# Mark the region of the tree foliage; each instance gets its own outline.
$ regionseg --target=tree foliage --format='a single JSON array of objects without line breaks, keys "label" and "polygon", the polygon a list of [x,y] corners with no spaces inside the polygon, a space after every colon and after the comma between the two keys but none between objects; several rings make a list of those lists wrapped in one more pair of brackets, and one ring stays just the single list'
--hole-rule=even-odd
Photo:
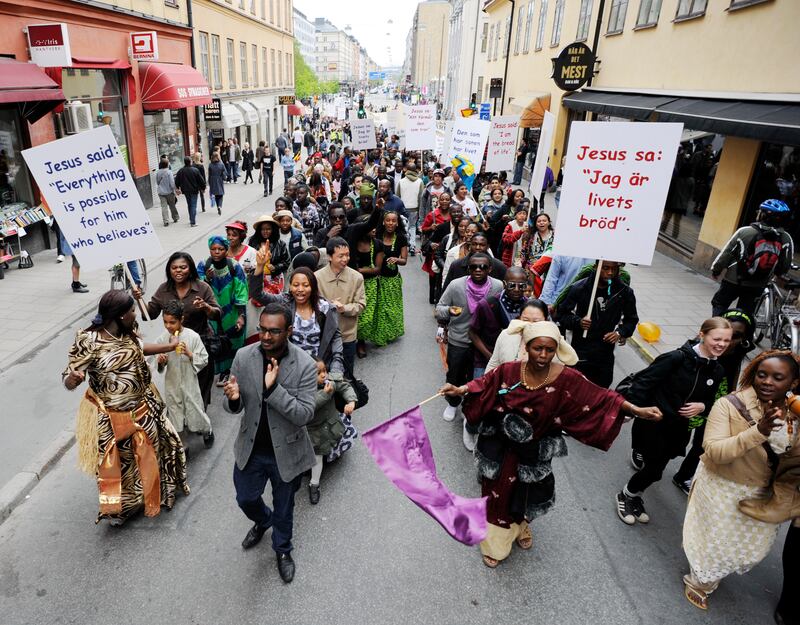
[{"label": "tree foliage", "polygon": [[295,39],[294,44],[295,97],[302,100],[312,97],[317,94],[326,94],[337,93],[339,90],[339,83],[335,81],[320,82],[317,76],[300,53],[299,44]]}]

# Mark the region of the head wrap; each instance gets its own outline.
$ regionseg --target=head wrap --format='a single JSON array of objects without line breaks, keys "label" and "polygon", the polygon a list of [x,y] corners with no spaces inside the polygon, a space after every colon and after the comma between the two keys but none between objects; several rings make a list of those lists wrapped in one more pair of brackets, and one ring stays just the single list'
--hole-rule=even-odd
[{"label": "head wrap", "polygon": [[745,324],[750,332],[754,328],[754,323],[750,314],[740,309],[730,309],[723,313],[721,316],[731,322],[735,321],[739,321]]},{"label": "head wrap", "polygon": [[209,249],[213,245],[218,244],[223,246],[227,250],[230,246],[229,240],[227,238],[220,235],[213,235],[208,238],[208,243]]},{"label": "head wrap", "polygon": [[293,269],[297,269],[301,267],[307,267],[312,271],[316,271],[318,267],[317,261],[313,254],[307,251],[299,253],[294,259],[293,262]]},{"label": "head wrap", "polygon": [[507,331],[510,334],[520,334],[526,346],[532,340],[539,337],[545,337],[553,339],[557,344],[556,354],[561,362],[567,365],[575,365],[578,361],[578,356],[574,349],[566,341],[560,332],[558,327],[555,323],[548,321],[530,322],[526,322],[518,320],[512,320],[509,325]]},{"label": "head wrap", "polygon": [[359,196],[363,197],[364,196],[374,196],[375,192],[375,187],[372,183],[364,182],[359,188]]}]

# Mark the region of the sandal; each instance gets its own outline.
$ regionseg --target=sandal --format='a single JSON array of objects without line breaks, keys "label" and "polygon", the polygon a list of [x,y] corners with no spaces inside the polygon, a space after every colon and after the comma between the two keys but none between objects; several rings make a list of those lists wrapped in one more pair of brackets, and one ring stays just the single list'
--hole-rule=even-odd
[{"label": "sandal", "polygon": [[489,568],[493,569],[497,567],[499,563],[499,560],[497,560],[486,555],[482,555],[482,560],[485,566]]},{"label": "sandal", "polygon": [[685,583],[685,597],[690,603],[699,609],[704,610],[708,610],[707,601],[707,597],[706,593],[695,589]]},{"label": "sandal", "polygon": [[519,547],[524,550],[528,550],[532,548],[533,543],[533,539],[531,530],[529,526],[523,530],[517,538],[516,542]]}]

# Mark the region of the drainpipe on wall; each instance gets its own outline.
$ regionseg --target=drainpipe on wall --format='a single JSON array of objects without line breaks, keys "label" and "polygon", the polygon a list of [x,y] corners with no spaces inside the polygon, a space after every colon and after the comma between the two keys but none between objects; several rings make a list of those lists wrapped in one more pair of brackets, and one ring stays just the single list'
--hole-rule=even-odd
[{"label": "drainpipe on wall", "polygon": [[[192,67],[196,69],[196,58],[194,44],[195,44],[194,35],[192,5],[192,0],[186,0],[187,4],[187,17],[188,25],[191,30],[190,45],[190,59]],[[195,120],[195,127],[194,132],[197,152],[202,153],[202,137],[200,131],[200,106],[194,106]]]}]

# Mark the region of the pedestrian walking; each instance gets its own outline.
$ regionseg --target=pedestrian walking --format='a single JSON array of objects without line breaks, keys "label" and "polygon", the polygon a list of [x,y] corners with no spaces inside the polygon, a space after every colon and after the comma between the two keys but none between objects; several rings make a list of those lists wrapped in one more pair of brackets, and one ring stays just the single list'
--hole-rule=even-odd
[{"label": "pedestrian walking", "polygon": [[515,157],[515,163],[514,174],[511,185],[521,185],[523,172],[525,163],[530,150],[529,141],[524,137],[517,149]]},{"label": "pedestrian walking", "polygon": [[[437,207],[424,218],[421,228],[422,238],[422,250],[425,258],[421,269],[429,275],[429,304],[435,305],[439,298],[441,286],[441,272],[434,269],[434,256],[441,244],[442,239],[448,234],[451,226],[458,223],[451,220],[450,203],[451,196],[448,191],[443,191],[438,195]],[[444,229],[439,229],[444,223],[452,225]]]},{"label": "pedestrian walking", "polygon": [[300,155],[304,139],[304,134],[301,130],[299,126],[296,126],[292,135],[292,149],[293,155]]},{"label": "pedestrian walking", "polygon": [[209,257],[198,264],[198,277],[209,285],[221,310],[220,319],[209,321],[216,336],[226,337],[224,354],[220,354],[215,360],[214,369],[219,378],[217,386],[222,387],[227,380],[232,362],[237,351],[245,344],[246,308],[248,297],[248,283],[244,271],[237,261],[227,257],[230,245],[228,239],[219,235],[213,235],[208,239]]},{"label": "pedestrian walking", "polygon": [[190,157],[184,157],[184,167],[179,170],[175,178],[175,185],[186,198],[188,210],[190,226],[196,226],[196,218],[198,194],[204,193],[206,185],[205,179],[193,165]]},{"label": "pedestrian walking", "polygon": [[477,224],[473,223],[467,227],[468,253],[464,257],[453,260],[445,277],[443,289],[446,290],[450,283],[457,279],[468,275],[471,258],[475,253],[486,253],[489,259],[490,267],[490,276],[501,281],[505,279],[507,269],[503,262],[493,257],[489,248],[487,235],[482,231],[478,229]]},{"label": "pedestrian walking", "polygon": [[219,215],[221,215],[221,210],[225,191],[224,187],[225,183],[225,168],[222,163],[219,154],[215,152],[212,156],[211,161],[208,167],[208,184],[210,193],[213,197]]},{"label": "pedestrian walking", "polygon": [[792,213],[786,203],[780,200],[770,199],[761,203],[755,222],[736,231],[713,262],[711,268],[712,277],[717,280],[725,270],[719,288],[712,298],[712,314],[716,316],[727,310],[736,299],[738,308],[749,314],[754,314],[757,300],[772,277],[785,275],[790,269],[794,254],[793,238],[783,229]]},{"label": "pedestrian walking", "polygon": [[273,193],[273,184],[274,166],[277,159],[271,152],[268,147],[264,147],[260,162],[260,168],[259,181],[261,181],[263,177],[264,193],[265,198]]},{"label": "pedestrian walking", "polygon": [[[556,317],[563,329],[572,331],[572,344],[580,359],[575,367],[594,383],[608,388],[613,380],[614,350],[616,345],[623,345],[633,333],[639,320],[634,291],[620,279],[621,263],[603,260],[600,272],[600,277],[595,290],[593,275],[583,279],[570,286],[565,297],[557,306]],[[591,315],[587,316],[592,302]]]},{"label": "pedestrian walking", "polygon": [[308,243],[303,231],[293,227],[294,221],[294,216],[291,210],[285,209],[275,211],[273,216],[279,227],[279,237],[286,247],[288,251],[290,259],[293,259],[308,247]]},{"label": "pedestrian walking", "polygon": [[[555,503],[555,483],[551,464],[553,458],[566,456],[567,448],[562,432],[587,445],[606,451],[616,438],[627,414],[646,419],[659,419],[658,408],[641,408],[632,404],[616,393],[596,386],[567,365],[577,362],[577,356],[561,335],[556,324],[545,321],[525,326],[522,335],[528,355],[526,363],[505,363],[484,376],[461,385],[447,384],[439,391],[450,401],[468,396],[464,408],[469,430],[479,435],[475,453],[482,493],[487,499],[488,535],[480,545],[483,563],[493,569],[509,555],[514,543],[528,551],[534,543],[529,523],[548,512]],[[561,363],[552,362],[557,354]]]},{"label": "pedestrian walking", "polygon": [[[209,346],[212,333],[208,320],[220,318],[221,310],[209,285],[200,280],[194,260],[188,253],[179,251],[172,254],[166,264],[166,280],[156,289],[147,305],[147,311],[151,320],[157,318],[169,302],[179,300],[184,306],[183,324],[201,336],[209,356],[209,364],[197,373],[205,408],[210,402],[211,388],[213,384],[215,352]],[[134,287],[131,292],[135,298],[140,300],[144,297],[139,287]]]},{"label": "pedestrian walking", "polygon": [[282,156],[287,148],[290,147],[287,138],[287,131],[285,127],[275,140],[275,145],[276,153],[278,157]]},{"label": "pedestrian walking", "polygon": [[315,272],[320,293],[325,299],[336,307],[339,315],[339,325],[342,337],[345,378],[353,379],[356,348],[358,317],[367,305],[364,287],[364,279],[361,273],[348,266],[350,259],[350,248],[347,241],[340,237],[332,237],[328,242],[325,249],[330,263]]},{"label": "pedestrian walking", "polygon": [[199,335],[189,328],[183,326],[183,304],[176,300],[167,303],[162,313],[165,330],[156,340],[156,344],[165,345],[175,342],[182,343],[182,347],[176,349],[171,353],[161,353],[157,355],[157,367],[159,372],[165,372],[164,398],[167,416],[179,435],[186,429],[190,432],[202,435],[205,448],[211,448],[215,440],[211,422],[205,411],[197,375],[208,363],[208,354]]},{"label": "pedestrian walking", "polygon": [[101,297],[97,313],[88,327],[78,332],[69,353],[69,363],[61,375],[66,390],[73,390],[85,380],[89,384],[79,406],[76,433],[79,467],[97,480],[99,500],[98,520],[109,519],[112,525],[121,525],[143,507],[146,517],[158,516],[162,506],[172,509],[178,491],[189,494],[183,445],[165,414],[165,405],[151,383],[151,373],[144,356],[171,352],[184,345],[176,341],[161,345],[142,343],[137,332],[135,301],[125,290],[110,290]]},{"label": "pedestrian walking", "polygon": [[[247,244],[256,251],[255,271],[262,276],[262,291],[273,294],[281,294],[285,289],[285,280],[284,275],[291,261],[287,247],[280,238],[279,226],[272,216],[265,214],[258,218],[253,225],[254,231]],[[257,293],[251,290],[250,297],[257,300]]]},{"label": "pedestrian walking", "polygon": [[[780,522],[798,514],[792,506],[799,484],[796,470],[776,473],[780,462],[797,466],[800,450],[796,444],[797,433],[790,424],[795,417],[789,414],[785,399],[788,392],[796,390],[800,379],[800,357],[788,351],[767,351],[756,356],[744,372],[739,390],[718,400],[709,415],[704,442],[704,453],[696,474],[683,525],[683,547],[690,566],[690,573],[684,576],[685,596],[695,606],[704,610],[708,608],[708,597],[725,577],[733,573],[744,574],[768,555],[777,537]],[[773,498],[763,499],[765,490],[772,486]]]},{"label": "pedestrian walking", "polygon": [[169,165],[169,161],[165,158],[160,160],[159,164],[159,168],[156,174],[157,189],[161,205],[163,226],[168,227],[171,219],[176,224],[179,220],[179,216],[176,205],[177,203],[175,179]]},{"label": "pedestrian walking", "polygon": [[699,332],[699,344],[688,341],[681,347],[661,355],[645,369],[634,375],[624,395],[634,403],[643,402],[658,406],[664,417],[662,422],[649,424],[635,423],[632,432],[631,463],[636,472],[616,496],[617,514],[625,524],[648,523],[650,518],[645,510],[642,496],[645,490],[661,479],[663,471],[671,459],[685,454],[690,435],[689,420],[702,414],[708,414],[714,402],[717,389],[724,376],[724,371],[717,360],[726,350],[730,342],[732,333],[730,323],[722,318],[716,317],[704,321]]},{"label": "pedestrian walking", "polygon": [[[204,184],[203,189],[205,190],[207,183],[207,179],[205,169],[203,165],[203,158],[201,152],[195,152],[192,156],[192,164],[198,171],[202,177]],[[201,205],[201,212],[206,212],[205,191],[199,193],[199,197]]]},{"label": "pedestrian walking", "polygon": [[[488,253],[479,252],[471,256],[469,267],[469,276],[456,279],[443,292],[436,307],[436,318],[439,325],[438,334],[447,334],[447,366],[446,381],[458,388],[473,378],[474,366],[474,348],[469,337],[469,329],[474,314],[480,302],[490,296],[499,296],[503,289],[503,282],[489,276],[490,265]],[[461,401],[460,396],[448,396],[447,400],[448,404],[443,414],[443,420],[448,421],[454,420]]]},{"label": "pedestrian walking", "polygon": [[[313,418],[317,378],[314,360],[288,340],[291,330],[291,314],[282,304],[269,304],[262,310],[259,320],[260,343],[246,346],[238,352],[233,364],[230,378],[224,388],[225,400],[222,405],[226,411],[241,416],[241,426],[234,445],[235,463],[233,475],[239,509],[254,523],[242,542],[243,549],[250,549],[258,544],[267,530],[272,528],[272,547],[276,554],[279,575],[285,583],[291,583],[295,574],[295,564],[291,554],[292,550],[294,499],[302,474],[315,465],[314,450],[305,427]],[[262,496],[268,481],[272,485],[272,510],[267,506]]]},{"label": "pedestrian walking", "polygon": [[232,145],[229,149],[229,159],[232,163],[232,182],[237,183],[240,176],[240,163],[242,156],[241,148],[236,137],[231,138]]},{"label": "pedestrian walking", "polygon": [[243,146],[242,155],[242,169],[245,173],[244,185],[248,182],[253,182],[253,175],[252,173],[256,163],[255,152],[250,148],[250,144],[246,142]]},{"label": "pedestrian walking", "polygon": [[259,174],[258,183],[261,184],[263,179],[262,168],[262,161],[265,151],[266,145],[264,141],[259,141],[258,145],[255,151],[255,166],[258,170]]},{"label": "pedestrian walking", "polygon": [[284,187],[288,184],[290,178],[294,175],[295,165],[295,161],[291,152],[289,148],[286,148],[283,153],[281,157],[281,165],[283,169],[284,173]]}]

